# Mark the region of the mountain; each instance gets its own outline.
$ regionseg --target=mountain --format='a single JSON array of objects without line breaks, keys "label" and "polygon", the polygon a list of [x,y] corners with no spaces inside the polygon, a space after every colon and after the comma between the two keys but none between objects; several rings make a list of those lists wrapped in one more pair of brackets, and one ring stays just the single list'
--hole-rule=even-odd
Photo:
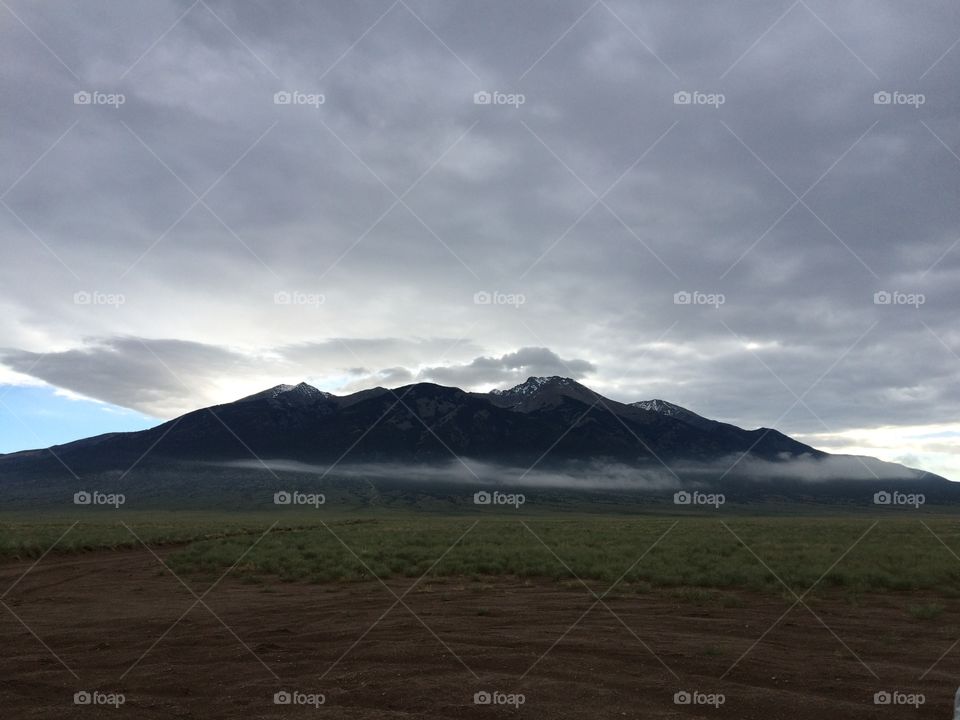
[{"label": "mountain", "polygon": [[308,405],[314,400],[335,397],[331,394],[322,391],[304,382],[295,385],[281,384],[255,394],[242,398],[236,402],[243,402],[257,400],[272,400],[278,403],[288,405]]},{"label": "mountain", "polygon": [[554,376],[552,377],[531,377],[523,383],[506,390],[494,390],[485,396],[495,405],[523,412],[528,412],[546,407],[556,406],[563,398],[570,398],[592,406],[599,396],[595,392],[571,379]]},{"label": "mountain", "polygon": [[374,388],[339,397],[306,384],[279,385],[230,403],[199,409],[145,431],[107,434],[49,448],[0,455],[0,493],[14,487],[23,492],[79,478],[110,478],[131,482],[171,468],[188,466],[198,479],[218,468],[266,460],[319,466],[387,463],[414,476],[420,466],[442,466],[462,459],[509,468],[526,468],[584,476],[584,488],[596,481],[597,468],[617,467],[620,476],[635,471],[650,479],[655,472],[666,483],[723,484],[728,487],[783,478],[778,489],[809,479],[845,482],[864,474],[866,480],[920,482],[940,488],[945,479],[872,459],[828,455],[770,428],[748,430],[709,419],[660,399],[625,404],[604,397],[571,378],[534,376],[514,387],[480,394],[429,383],[417,383],[392,389]]}]

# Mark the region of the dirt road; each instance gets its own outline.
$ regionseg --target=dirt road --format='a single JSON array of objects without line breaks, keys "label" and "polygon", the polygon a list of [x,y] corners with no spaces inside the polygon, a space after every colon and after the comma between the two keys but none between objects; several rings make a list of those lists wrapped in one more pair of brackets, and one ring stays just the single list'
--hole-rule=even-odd
[{"label": "dirt road", "polygon": [[[47,557],[18,582],[31,563],[0,564],[0,639],[0,718],[275,718],[298,717],[359,718],[740,718],[762,720],[777,718],[949,718],[960,668],[960,612],[952,601],[936,620],[916,619],[907,609],[932,599],[909,594],[860,596],[855,604],[839,594],[788,610],[793,598],[726,593],[726,601],[667,591],[611,594],[599,603],[579,583],[528,582],[507,578],[424,581],[404,596],[414,579],[389,581],[400,602],[379,582],[340,585],[246,584],[229,576],[204,595],[213,578],[185,577],[200,601],[150,553],[143,550]],[[899,703],[923,693],[923,705],[874,705],[874,693],[886,691]],[[74,705],[75,692],[91,692],[92,704]],[[690,704],[675,703],[675,693],[689,692]]]}]

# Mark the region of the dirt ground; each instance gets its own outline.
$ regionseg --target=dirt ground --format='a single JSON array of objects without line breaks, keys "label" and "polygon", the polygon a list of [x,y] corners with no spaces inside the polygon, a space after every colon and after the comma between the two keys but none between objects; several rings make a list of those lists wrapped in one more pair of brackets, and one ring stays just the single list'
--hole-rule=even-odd
[{"label": "dirt ground", "polygon": [[[822,596],[812,605],[817,616],[800,604],[771,628],[793,603],[784,597],[738,593],[734,603],[680,597],[668,591],[610,594],[601,605],[579,584],[498,579],[426,580],[404,596],[413,579],[389,581],[402,604],[378,581],[343,585],[247,584],[228,575],[200,602],[145,549],[47,557],[7,591],[32,563],[0,564],[0,715],[4,719],[97,717],[174,718],[475,718],[524,716],[530,718],[845,718],[951,718],[952,697],[960,678],[960,611],[951,600],[936,620],[915,619],[907,610],[932,598],[912,595]],[[874,693],[883,691],[925,695],[922,706],[875,705]],[[102,692],[90,705],[74,705],[75,692]],[[202,597],[211,581],[192,576],[184,580]],[[674,694],[699,692],[692,704],[676,704]],[[495,704],[474,704],[477,692],[490,692]],[[275,704],[274,693],[290,692],[291,704]],[[945,653],[934,669],[919,679]]]}]

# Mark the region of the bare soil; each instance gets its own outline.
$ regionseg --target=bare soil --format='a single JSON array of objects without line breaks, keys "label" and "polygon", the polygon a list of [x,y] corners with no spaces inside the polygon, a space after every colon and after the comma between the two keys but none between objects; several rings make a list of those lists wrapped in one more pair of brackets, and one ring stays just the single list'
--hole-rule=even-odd
[{"label": "bare soil", "polygon": [[[214,578],[184,577],[202,603],[147,550],[137,550],[46,557],[9,591],[31,562],[0,564],[0,569],[0,705],[1,718],[276,718],[299,717],[360,718],[720,718],[769,719],[949,718],[960,672],[960,611],[954,601],[912,594],[849,595],[819,592],[809,610],[788,597],[729,592],[726,603],[662,589],[640,594],[614,591],[600,605],[579,583],[531,582],[508,578],[424,580],[405,596],[413,578],[388,581],[401,603],[379,581],[345,584],[247,584],[228,575],[204,597]],[[123,706],[74,705],[74,693],[85,690],[124,694]],[[924,693],[921,707],[874,705],[874,692]],[[723,693],[722,706],[675,704],[675,692]],[[523,694],[522,706],[474,704],[475,692]],[[274,704],[275,692],[323,695],[323,705]],[[947,607],[938,618],[914,618],[908,608],[936,601]]]}]

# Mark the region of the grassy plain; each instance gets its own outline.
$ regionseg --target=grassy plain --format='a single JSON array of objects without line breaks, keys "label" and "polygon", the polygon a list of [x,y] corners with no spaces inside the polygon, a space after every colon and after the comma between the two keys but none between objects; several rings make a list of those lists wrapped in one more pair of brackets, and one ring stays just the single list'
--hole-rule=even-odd
[{"label": "grassy plain", "polygon": [[[478,514],[453,516],[390,511],[331,514],[312,512],[209,513],[103,512],[77,518],[0,516],[0,559],[31,559],[48,551],[57,554],[141,547],[141,541],[153,547],[166,546],[169,566],[177,573],[216,576],[230,569],[232,575],[250,583],[296,582],[319,583],[407,577],[497,576],[577,582],[583,578],[599,593],[616,581],[619,588],[642,592],[655,587],[780,592],[842,588],[852,592],[924,590],[948,597],[960,597],[960,521],[944,516],[764,517],[730,515],[696,516],[557,516],[530,514]],[[935,611],[917,607],[918,616]]]}]

